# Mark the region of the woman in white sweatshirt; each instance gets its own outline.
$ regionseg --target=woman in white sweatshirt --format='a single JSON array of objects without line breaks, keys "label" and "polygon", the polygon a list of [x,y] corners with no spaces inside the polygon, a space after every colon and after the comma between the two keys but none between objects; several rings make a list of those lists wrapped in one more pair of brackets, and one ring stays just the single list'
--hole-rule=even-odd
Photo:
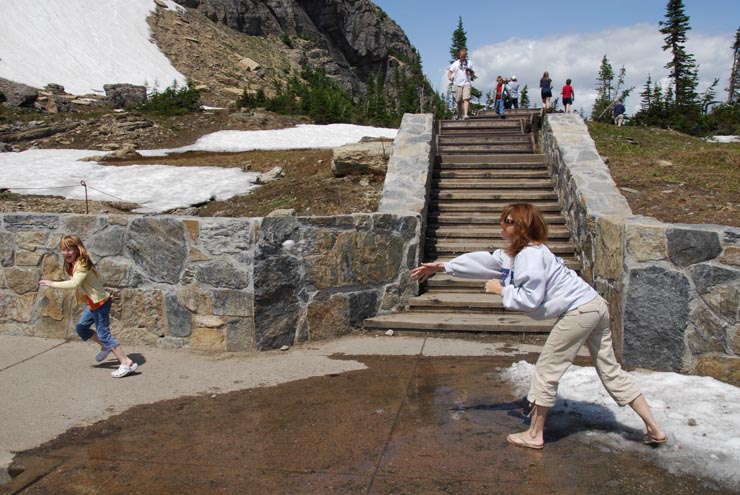
[{"label": "woman in white sweatshirt", "polygon": [[459,277],[488,279],[485,285],[485,293],[501,295],[505,309],[521,311],[536,319],[557,318],[535,367],[534,375],[527,398],[532,405],[530,428],[526,431],[508,435],[507,441],[517,446],[540,449],[544,446],[543,432],[549,408],[555,405],[557,388],[561,377],[573,362],[582,344],[586,343],[599,377],[612,398],[621,406],[630,405],[644,422],[647,430],[643,438],[645,444],[665,443],[667,436],[655,420],[643,395],[617,361],[612,346],[607,303],[600,295],[547,248],[547,226],[539,210],[531,204],[521,203],[505,207],[501,215],[501,237],[509,243],[507,250],[499,249],[492,252],[475,252],[462,255],[448,262],[425,263],[411,271],[411,279],[423,282],[436,273],[442,271]]}]

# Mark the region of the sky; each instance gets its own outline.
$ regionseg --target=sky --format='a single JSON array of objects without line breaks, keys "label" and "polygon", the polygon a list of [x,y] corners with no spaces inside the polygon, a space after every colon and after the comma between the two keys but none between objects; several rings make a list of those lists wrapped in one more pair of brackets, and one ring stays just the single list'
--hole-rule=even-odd
[{"label": "sky", "polygon": [[[632,96],[625,103],[629,116],[639,108],[639,96],[648,77],[665,82],[668,53],[663,52],[658,23],[665,20],[666,0],[570,0],[564,3],[536,0],[520,3],[498,3],[481,0],[454,2],[435,0],[372,0],[402,27],[411,42],[420,52],[425,73],[438,91],[446,86],[446,70],[449,65],[452,36],[461,16],[467,36],[469,58],[477,69],[478,80],[473,84],[484,93],[491,89],[497,75],[507,76],[516,75],[521,85],[529,85],[531,102],[540,107],[539,81],[544,71],[549,71],[557,98],[567,78],[571,78],[575,93],[574,109],[590,114],[596,92],[595,84],[602,57],[606,55],[616,74],[623,65],[627,72],[626,87],[635,86]],[[740,0],[684,0],[685,12],[690,17],[687,48],[699,65],[700,91],[705,90],[715,77],[719,77],[718,96],[725,100],[732,59],[731,47],[740,24]]]},{"label": "sky", "polygon": [[[136,212],[155,213],[202,203],[210,199],[225,200],[236,195],[245,194],[256,187],[257,173],[246,173],[238,168],[204,167],[179,167],[160,165],[105,166],[97,162],[78,161],[85,157],[100,155],[100,151],[38,149],[15,153],[0,153],[0,186],[16,193],[63,196],[69,199],[85,200],[85,190],[79,182],[85,180],[90,200],[133,202],[143,206]],[[319,149],[332,148],[360,141],[364,136],[395,138],[397,130],[345,124],[303,125],[292,128],[268,131],[222,131],[203,136],[193,145],[175,149],[141,150],[141,155],[154,156],[189,151],[235,152],[259,149]]]}]

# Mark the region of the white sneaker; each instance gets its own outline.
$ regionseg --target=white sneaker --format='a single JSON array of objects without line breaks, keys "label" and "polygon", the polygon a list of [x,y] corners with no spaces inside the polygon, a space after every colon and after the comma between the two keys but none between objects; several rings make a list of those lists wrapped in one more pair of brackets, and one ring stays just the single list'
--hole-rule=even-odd
[{"label": "white sneaker", "polygon": [[117,370],[111,373],[112,377],[117,378],[121,378],[135,371],[138,367],[137,363],[133,362],[130,366],[123,364],[121,364]]}]

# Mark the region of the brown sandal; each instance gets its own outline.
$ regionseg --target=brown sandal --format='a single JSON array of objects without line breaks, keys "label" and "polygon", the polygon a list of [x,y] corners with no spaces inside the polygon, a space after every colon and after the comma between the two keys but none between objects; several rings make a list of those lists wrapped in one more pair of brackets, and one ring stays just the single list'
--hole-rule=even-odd
[{"label": "brown sandal", "polygon": [[516,434],[508,434],[507,437],[507,442],[512,444],[518,446],[531,449],[539,450],[544,448],[544,443],[542,444],[533,443],[533,442]]}]

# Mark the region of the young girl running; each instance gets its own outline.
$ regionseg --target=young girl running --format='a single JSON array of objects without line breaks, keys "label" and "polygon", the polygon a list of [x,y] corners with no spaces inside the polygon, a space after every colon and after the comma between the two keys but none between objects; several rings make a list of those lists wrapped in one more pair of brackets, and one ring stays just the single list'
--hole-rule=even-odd
[{"label": "young girl running", "polygon": [[[97,362],[103,361],[111,351],[118,359],[121,366],[111,374],[115,378],[121,378],[131,373],[137,369],[138,365],[125,354],[121,346],[110,334],[109,318],[112,301],[110,295],[104,288],[100,280],[96,269],[89,255],[80,238],[75,234],[63,236],[60,243],[60,248],[64,263],[64,270],[72,279],[62,282],[58,282],[47,280],[41,280],[39,286],[63,289],[74,288],[76,299],[78,303],[86,302],[87,306],[76,326],[76,331],[83,341],[91,339],[102,347],[95,357]],[[95,332],[90,329],[94,322]]]},{"label": "young girl running", "polygon": [[527,398],[532,405],[530,428],[526,431],[508,435],[507,442],[521,447],[540,449],[544,446],[543,434],[548,410],[555,405],[559,381],[574,360],[581,346],[586,343],[599,377],[610,395],[621,406],[630,405],[645,423],[644,443],[657,444],[666,442],[667,436],[655,420],[643,395],[617,361],[612,346],[607,303],[599,294],[547,248],[547,226],[539,210],[534,205],[522,203],[509,205],[503,209],[501,216],[501,236],[508,244],[508,249],[464,254],[446,263],[425,263],[411,271],[411,278],[423,282],[435,273],[443,271],[460,277],[489,279],[485,286],[486,293],[502,295],[504,308],[525,312],[535,319],[557,318],[536,364],[534,375]]}]

